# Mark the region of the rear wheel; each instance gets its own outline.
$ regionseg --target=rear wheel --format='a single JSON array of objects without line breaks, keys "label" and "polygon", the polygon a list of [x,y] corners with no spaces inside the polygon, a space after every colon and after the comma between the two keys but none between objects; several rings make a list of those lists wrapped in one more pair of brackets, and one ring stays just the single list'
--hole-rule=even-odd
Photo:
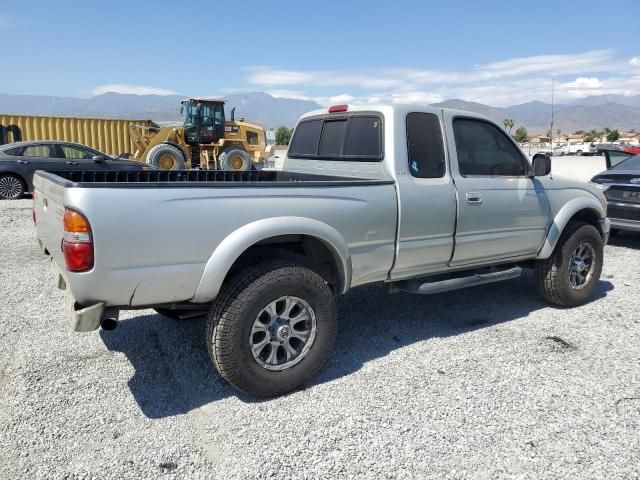
[{"label": "rear wheel", "polygon": [[334,340],[336,331],[336,307],[334,295],[325,281],[314,272],[292,263],[279,261],[263,263],[238,273],[220,293],[210,312],[207,327],[207,343],[210,355],[216,368],[222,377],[242,392],[261,397],[270,397],[293,391],[306,383],[318,372],[325,362]]},{"label": "rear wheel", "polygon": [[547,259],[538,261],[535,269],[536,283],[538,290],[543,297],[550,302],[560,306],[576,306],[586,303],[593,293],[599,280],[602,269],[603,259],[603,242],[600,233],[594,226],[580,222],[571,222],[565,229],[552,255]]},{"label": "rear wheel", "polygon": [[576,152],[577,156],[581,156],[583,155],[583,151],[581,150],[579,150]]},{"label": "rear wheel", "polygon": [[151,148],[148,153],[146,159],[146,163],[147,163],[163,170],[170,170],[185,169],[185,162],[184,155],[178,147],[170,144],[160,144]]},{"label": "rear wheel", "polygon": [[0,199],[19,199],[24,195],[26,188],[24,181],[18,176],[13,174],[0,174]]},{"label": "rear wheel", "polygon": [[238,171],[246,171],[251,170],[252,164],[250,155],[245,151],[240,148],[232,148],[221,153],[219,157],[220,168],[223,170]]}]

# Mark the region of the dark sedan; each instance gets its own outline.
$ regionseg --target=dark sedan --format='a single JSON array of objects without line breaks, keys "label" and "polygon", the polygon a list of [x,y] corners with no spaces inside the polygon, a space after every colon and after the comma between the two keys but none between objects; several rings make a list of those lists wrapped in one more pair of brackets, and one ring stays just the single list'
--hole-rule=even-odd
[{"label": "dark sedan", "polygon": [[599,185],[604,192],[608,202],[607,214],[611,221],[611,230],[613,235],[618,230],[624,230],[640,232],[640,155],[633,155],[624,157],[617,152],[606,152],[608,169],[592,178],[592,182]]},{"label": "dark sedan", "polygon": [[137,170],[154,168],[144,163],[118,158],[113,158],[103,153],[86,146],[76,143],[56,141],[32,141],[28,142],[19,142],[0,146],[0,199],[16,199],[22,197],[24,193],[32,191],[32,183],[33,175],[36,170],[52,171],[77,170]]}]

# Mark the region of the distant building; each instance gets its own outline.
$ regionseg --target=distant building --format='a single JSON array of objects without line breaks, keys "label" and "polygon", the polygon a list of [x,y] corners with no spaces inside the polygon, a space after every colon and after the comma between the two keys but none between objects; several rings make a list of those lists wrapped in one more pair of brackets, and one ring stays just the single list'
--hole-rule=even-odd
[{"label": "distant building", "polygon": [[570,143],[571,144],[575,144],[584,143],[585,139],[585,135],[581,134],[571,134],[566,137],[567,139],[566,141]]},{"label": "distant building", "polygon": [[634,145],[640,145],[640,133],[638,132],[632,131],[630,132],[620,132],[620,136],[618,140],[620,143]]},{"label": "distant building", "polygon": [[532,143],[549,143],[551,138],[545,135],[534,135],[529,137],[529,142]]}]

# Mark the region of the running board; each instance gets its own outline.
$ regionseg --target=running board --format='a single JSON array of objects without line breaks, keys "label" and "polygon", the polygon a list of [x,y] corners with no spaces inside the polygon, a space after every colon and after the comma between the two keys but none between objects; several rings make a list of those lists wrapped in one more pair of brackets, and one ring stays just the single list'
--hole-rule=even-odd
[{"label": "running board", "polygon": [[493,270],[485,273],[479,272],[469,275],[436,281],[429,281],[425,282],[424,279],[414,279],[397,282],[392,283],[389,287],[391,293],[400,291],[408,293],[421,294],[434,294],[449,291],[507,280],[519,277],[522,271],[521,267],[512,267],[512,268],[501,270]]}]

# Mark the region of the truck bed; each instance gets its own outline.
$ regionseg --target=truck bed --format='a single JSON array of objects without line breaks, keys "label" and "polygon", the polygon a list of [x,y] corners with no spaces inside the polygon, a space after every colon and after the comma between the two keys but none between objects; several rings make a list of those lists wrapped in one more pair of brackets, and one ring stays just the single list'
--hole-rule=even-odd
[{"label": "truck bed", "polygon": [[[102,300],[106,305],[135,307],[191,300],[199,288],[206,267],[215,251],[236,248],[254,232],[265,230],[269,236],[281,235],[278,227],[293,235],[311,234],[319,229],[340,239],[352,269],[351,286],[386,279],[394,259],[397,213],[396,191],[393,180],[378,180],[276,171],[227,172],[223,171],[158,171],[111,172],[97,171],[37,172],[34,178],[36,225],[39,239],[52,255],[76,300],[84,306]],[[60,248],[63,231],[62,219],[65,208],[71,208],[83,213],[90,222],[94,247],[94,269],[82,273],[67,272]]]},{"label": "truck bed", "polygon": [[282,171],[268,170],[238,172],[211,170],[151,170],[129,171],[102,171],[82,170],[80,171],[63,171],[37,172],[38,175],[66,188],[77,187],[105,188],[124,187],[146,188],[177,187],[226,187],[251,186],[255,185],[280,187],[303,183],[307,186],[393,184],[393,180],[386,180],[344,177]]}]

